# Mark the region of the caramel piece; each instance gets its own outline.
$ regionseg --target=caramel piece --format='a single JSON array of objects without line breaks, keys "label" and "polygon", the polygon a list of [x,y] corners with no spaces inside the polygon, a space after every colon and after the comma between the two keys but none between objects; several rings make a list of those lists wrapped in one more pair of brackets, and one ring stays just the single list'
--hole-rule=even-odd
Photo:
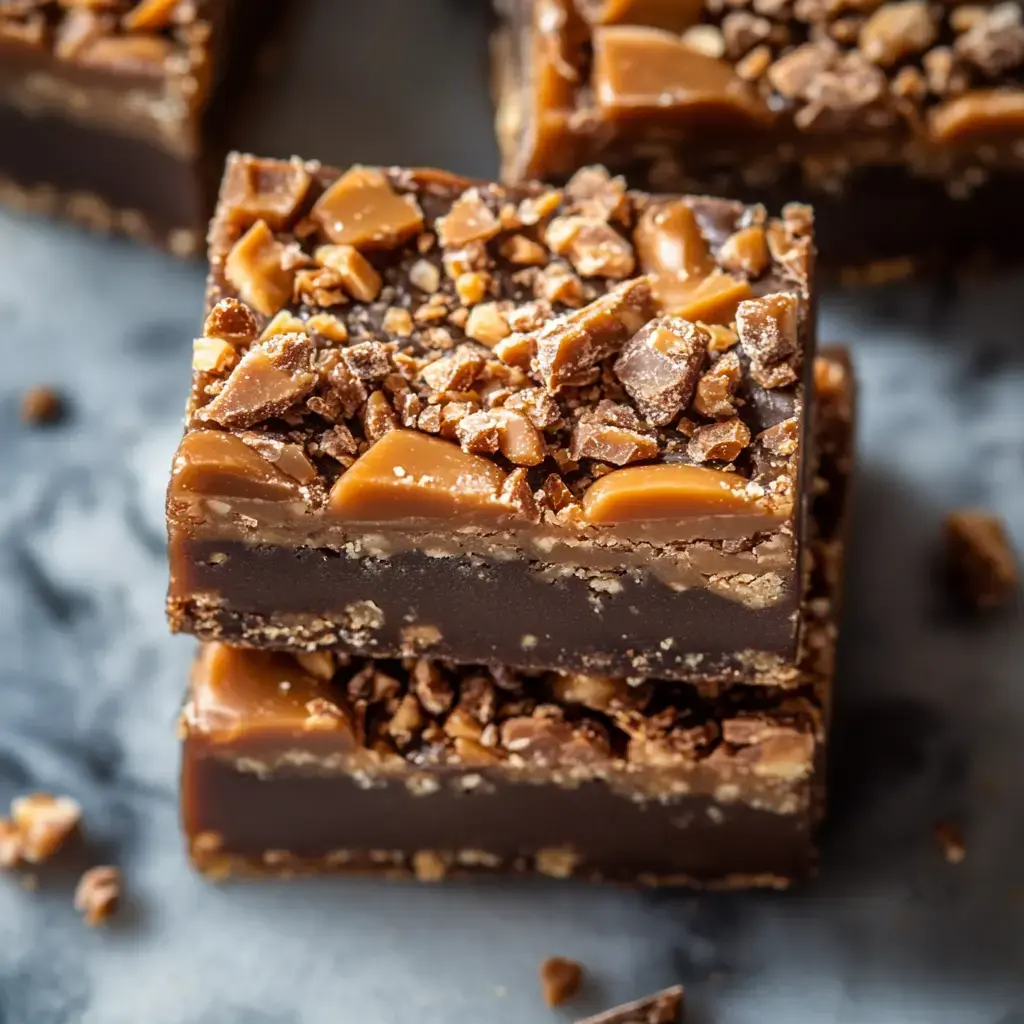
[{"label": "caramel piece", "polygon": [[1020,580],[1016,559],[1007,530],[999,517],[983,510],[965,509],[946,514],[944,525],[950,567],[961,596],[969,604],[979,609],[992,608],[1009,603],[1019,586]]},{"label": "caramel piece", "polygon": [[601,525],[629,522],[665,521],[700,515],[715,515],[759,512],[756,501],[742,490],[746,481],[738,480],[734,474],[703,467],[681,464],[657,464],[620,469],[602,476],[588,488],[582,499],[583,511],[588,522]]},{"label": "caramel piece", "polygon": [[499,233],[501,224],[485,203],[478,188],[474,187],[465,191],[451,206],[447,215],[438,218],[435,226],[442,246],[446,248],[459,248],[473,242],[485,242]]},{"label": "caramel piece", "polygon": [[661,274],[652,276],[652,288],[658,302],[664,312],[691,321],[699,321],[704,324],[726,326],[735,320],[737,308],[742,301],[752,298],[753,293],[747,280],[716,270],[702,280],[692,280]]},{"label": "caramel piece", "polygon": [[766,388],[786,385],[797,378],[792,363],[799,347],[799,299],[791,293],[775,293],[742,302],[736,310],[736,323],[741,347],[750,359],[752,376]]},{"label": "caramel piece", "polygon": [[355,166],[340,177],[326,190],[313,207],[310,216],[332,243],[368,249],[394,249],[423,230],[423,215],[414,197],[396,193],[386,175],[379,169]]},{"label": "caramel piece", "polygon": [[302,734],[325,728],[349,737],[354,747],[358,741],[358,734],[350,711],[331,688],[306,671],[290,655],[238,648],[219,643],[203,644],[192,672],[190,701],[186,711],[191,727],[218,742],[230,742],[241,734],[254,735],[264,732]]},{"label": "caramel piece", "polygon": [[299,497],[298,483],[273,465],[235,435],[214,430],[199,430],[187,433],[181,441],[174,460],[170,490],[170,498],[182,498],[192,495],[277,501],[293,500]]},{"label": "caramel piece", "polygon": [[715,265],[708,246],[692,209],[684,200],[673,200],[649,205],[639,219],[634,234],[634,242],[641,269],[646,273],[667,274],[703,278],[713,270]]},{"label": "caramel piece", "polygon": [[501,469],[487,458],[465,452],[455,444],[413,430],[397,429],[390,431],[357,460],[337,481],[331,491],[329,504],[332,514],[350,521],[373,522],[399,522],[412,519],[445,520],[475,518],[490,520],[508,514],[508,507],[500,502],[499,495],[505,476]]},{"label": "caramel piece", "polygon": [[893,65],[905,58],[925,51],[937,40],[939,27],[926,0],[898,0],[898,2],[885,3],[871,14],[860,29],[859,38],[859,50],[868,60],[885,67]]},{"label": "caramel piece", "polygon": [[273,231],[284,230],[291,222],[309,189],[311,177],[301,159],[294,158],[288,162],[241,156],[230,158],[222,187],[221,207],[230,211],[232,219],[246,225],[262,219]]},{"label": "caramel piece", "polygon": [[219,339],[229,342],[234,346],[241,346],[254,341],[259,332],[257,321],[249,308],[234,298],[225,298],[216,303],[205,318],[203,329],[203,335],[208,338]]},{"label": "caramel piece", "polygon": [[976,90],[939,105],[931,111],[929,121],[930,136],[936,141],[942,143],[953,143],[977,136],[1020,133],[1024,130],[1024,92],[1004,90]]},{"label": "caramel piece", "polygon": [[285,247],[274,236],[265,220],[257,220],[235,244],[227,255],[224,266],[224,274],[228,283],[237,290],[242,300],[266,316],[272,316],[290,302],[296,270],[284,268]]},{"label": "caramel piece", "polygon": [[158,31],[168,27],[179,0],[140,0],[133,9],[127,12],[122,19],[122,23],[125,29],[130,32],[141,31]]},{"label": "caramel piece", "polygon": [[697,462],[711,461],[732,462],[749,443],[751,435],[748,427],[738,418],[734,417],[727,420],[697,427],[689,441],[687,449],[689,456]]},{"label": "caramel piece", "polygon": [[760,226],[750,226],[734,233],[725,240],[718,253],[718,261],[725,270],[753,278],[759,277],[767,267],[770,261],[765,230]]},{"label": "caramel piece", "polygon": [[368,303],[374,301],[380,293],[382,282],[380,275],[372,265],[352,245],[323,245],[316,250],[315,257],[318,263],[337,272],[346,291],[359,302]]},{"label": "caramel piece", "polygon": [[593,83],[598,105],[607,117],[693,118],[713,116],[722,121],[728,119],[755,123],[769,121],[769,112],[727,62],[698,53],[684,45],[678,36],[658,29],[634,26],[609,26],[594,29],[594,60]]},{"label": "caramel piece", "polygon": [[599,24],[628,24],[643,25],[680,33],[699,22],[705,5],[703,0],[585,0],[584,12],[588,19]]},{"label": "caramel piece", "polygon": [[550,957],[541,963],[539,973],[544,1001],[550,1007],[558,1006],[571,1000],[577,993],[582,983],[583,977],[583,966],[575,961],[560,957]]},{"label": "caramel piece", "polygon": [[306,334],[287,334],[274,337],[251,348],[232,371],[223,388],[212,401],[195,414],[197,419],[215,422],[226,427],[250,427],[267,419],[284,413],[312,390],[316,382],[316,375],[312,369],[312,343]]},{"label": "caramel piece", "polygon": [[545,233],[545,242],[553,252],[567,257],[581,276],[625,279],[633,273],[635,262],[632,246],[614,227],[597,218],[580,216],[568,216],[552,219]]},{"label": "caramel piece", "polygon": [[554,393],[581,371],[596,364],[616,351],[654,315],[654,305],[649,278],[641,277],[623,283],[583,308],[558,318],[531,336],[536,344],[536,364],[548,391]]},{"label": "caramel piece", "polygon": [[281,310],[269,321],[264,329],[260,334],[258,340],[262,342],[276,336],[287,334],[299,334],[306,333],[307,323],[287,310]]}]

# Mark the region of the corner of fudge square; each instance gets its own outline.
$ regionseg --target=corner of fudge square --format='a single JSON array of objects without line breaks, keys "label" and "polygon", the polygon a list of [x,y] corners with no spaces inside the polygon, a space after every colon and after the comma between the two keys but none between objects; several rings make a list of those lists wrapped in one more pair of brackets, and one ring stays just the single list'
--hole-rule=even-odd
[{"label": "corner of fudge square", "polygon": [[173,627],[210,639],[297,651],[326,647],[375,656],[422,654],[462,662],[675,678],[729,675],[758,662],[774,672],[796,656],[801,590],[802,493],[812,475],[808,450],[808,377],[814,354],[812,213],[795,203],[777,213],[717,198],[636,193],[599,166],[580,169],[564,187],[507,187],[434,170],[355,166],[343,171],[296,158],[286,161],[235,154],[228,161],[211,230],[206,318],[194,351],[186,430],[175,457],[167,502],[172,578],[169,606]]}]

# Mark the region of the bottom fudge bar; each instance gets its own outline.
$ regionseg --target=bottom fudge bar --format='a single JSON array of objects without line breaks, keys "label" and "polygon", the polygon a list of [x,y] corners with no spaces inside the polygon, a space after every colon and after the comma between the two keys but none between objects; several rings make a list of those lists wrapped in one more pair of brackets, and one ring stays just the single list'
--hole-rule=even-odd
[{"label": "bottom fudge bar", "polygon": [[595,676],[516,673],[495,668],[445,666],[437,662],[354,659],[324,652],[294,656],[207,643],[197,659],[183,716],[182,813],[193,862],[208,876],[368,871],[431,880],[453,873],[487,870],[642,883],[734,887],[753,885],[783,886],[808,872],[814,864],[814,829],[821,814],[827,709],[834,659],[851,442],[851,374],[840,356],[818,362],[820,481],[813,511],[812,563],[805,600],[804,686],[797,690],[738,685],[710,698],[686,683],[639,684]]}]

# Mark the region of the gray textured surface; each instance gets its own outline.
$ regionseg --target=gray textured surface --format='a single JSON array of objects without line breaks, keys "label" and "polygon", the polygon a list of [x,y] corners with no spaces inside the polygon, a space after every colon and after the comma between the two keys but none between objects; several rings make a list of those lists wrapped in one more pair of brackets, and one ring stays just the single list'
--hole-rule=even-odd
[{"label": "gray textured surface", "polygon": [[[93,240],[61,228],[5,217],[0,222],[0,800],[35,787],[70,792],[85,804],[92,856],[116,860],[125,868],[130,905],[111,930],[85,933],[69,903],[72,878],[44,872],[36,894],[0,878],[0,1023],[181,1024],[514,1023],[572,1018],[542,1009],[534,980],[538,959],[553,952],[581,959],[594,979],[577,1007],[582,1012],[679,980],[689,984],[697,1022],[1002,1022],[1024,1022],[1024,707],[1021,615],[970,628],[948,615],[937,595],[930,570],[942,510],[966,501],[998,508],[1024,545],[1024,360],[1021,280],[973,286],[960,293],[902,289],[825,302],[822,336],[852,341],[863,386],[862,466],[836,721],[834,807],[820,879],[800,892],[695,898],[684,894],[636,894],[553,883],[397,886],[350,881],[212,888],[189,874],[176,828],[174,718],[192,645],[165,632],[162,493],[179,423],[202,288],[201,271],[127,245]],[[286,48],[293,65],[253,148],[348,160],[434,162],[475,174],[493,171],[480,20],[467,1],[387,0],[350,5],[345,34],[326,32],[342,5],[323,0]],[[36,381],[58,384],[73,398],[67,426],[31,431],[17,423],[18,394]],[[931,831],[943,816],[964,821],[969,855],[959,868],[945,864]],[[340,105],[349,80],[359,86],[355,111]]]}]

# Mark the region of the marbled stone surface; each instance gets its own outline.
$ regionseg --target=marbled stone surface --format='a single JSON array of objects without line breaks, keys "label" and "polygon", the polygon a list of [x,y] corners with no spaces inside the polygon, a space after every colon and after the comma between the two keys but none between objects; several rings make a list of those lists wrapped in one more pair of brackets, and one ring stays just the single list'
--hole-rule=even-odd
[{"label": "marbled stone surface", "polygon": [[[85,805],[89,844],[81,862],[114,861],[125,869],[128,905],[110,930],[86,932],[71,906],[72,874],[43,871],[37,893],[0,878],[0,1023],[5,1024],[348,1024],[505,1024],[573,1018],[542,1008],[536,981],[537,962],[554,953],[583,960],[593,980],[574,1010],[591,1010],[672,982],[687,983],[696,1022],[1018,1023],[1024,1021],[1024,633],[1019,611],[973,626],[948,613],[932,574],[941,514],[954,505],[973,502],[1000,510],[1024,546],[1024,289],[1019,278],[946,289],[917,287],[831,298],[824,303],[822,337],[852,343],[862,384],[861,468],[834,736],[832,811],[819,880],[796,892],[698,897],[681,893],[639,894],[556,883],[488,883],[425,887],[342,881],[212,887],[189,873],[177,830],[175,718],[192,644],[165,629],[162,495],[187,383],[190,339],[199,322],[203,270],[121,243],[91,239],[65,228],[2,216],[0,238],[0,802],[34,788],[71,793]],[[305,9],[284,46],[284,87],[258,94],[259,129],[242,140],[256,150],[348,160],[436,163],[479,175],[493,172],[481,13],[467,0],[380,0],[363,6],[323,0]],[[19,392],[39,382],[57,385],[71,397],[71,419],[61,427],[31,430],[18,422]],[[968,856],[961,866],[947,865],[932,833],[941,817],[964,823]]]}]

